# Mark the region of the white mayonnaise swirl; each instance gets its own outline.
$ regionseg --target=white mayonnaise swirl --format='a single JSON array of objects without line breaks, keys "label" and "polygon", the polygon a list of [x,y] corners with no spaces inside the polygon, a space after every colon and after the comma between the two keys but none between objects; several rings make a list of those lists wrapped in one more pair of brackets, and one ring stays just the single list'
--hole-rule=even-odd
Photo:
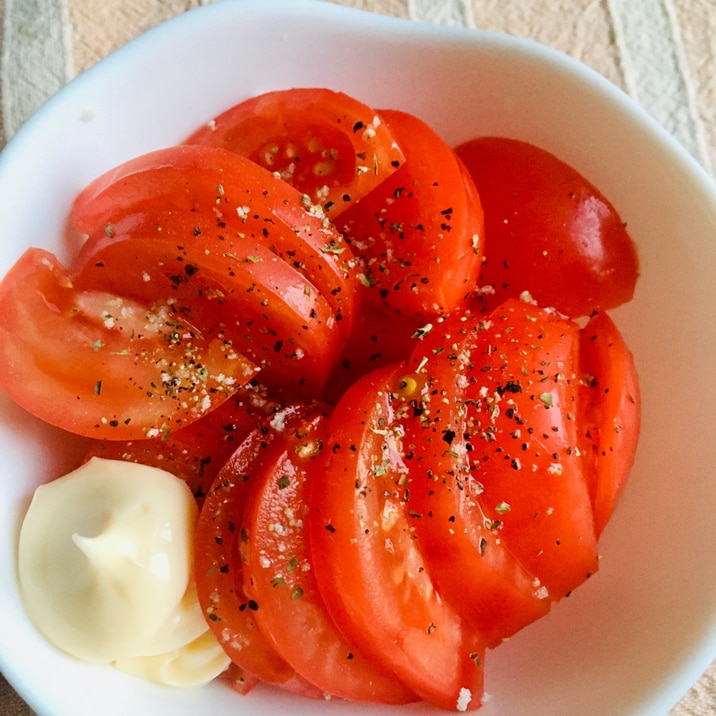
[{"label": "white mayonnaise swirl", "polygon": [[120,669],[155,682],[177,686],[193,686],[208,682],[228,667],[228,660],[208,629],[197,600],[192,576],[193,532],[197,517],[196,503],[184,481],[160,469],[121,461],[93,458],[78,469],[37,489],[21,527],[18,564],[21,593],[28,616],[51,643],[74,657],[91,662],[110,662]]}]

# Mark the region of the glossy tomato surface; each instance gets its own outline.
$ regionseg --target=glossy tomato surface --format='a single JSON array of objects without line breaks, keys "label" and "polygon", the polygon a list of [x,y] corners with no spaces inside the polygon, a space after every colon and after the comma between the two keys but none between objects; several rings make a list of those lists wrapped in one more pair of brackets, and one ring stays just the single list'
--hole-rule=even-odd
[{"label": "glossy tomato surface", "polygon": [[386,305],[408,316],[415,315],[428,316],[455,310],[476,287],[481,262],[484,233],[482,204],[471,179],[464,171],[454,152],[436,132],[420,119],[408,113],[383,109],[379,115],[389,124],[405,154],[405,161],[392,175],[336,219],[337,226],[343,232],[354,251],[365,263],[365,274],[370,296],[375,303]]},{"label": "glossy tomato surface", "polygon": [[391,671],[422,698],[441,708],[455,709],[464,690],[473,709],[480,704],[483,687],[484,637],[466,626],[455,608],[436,590],[431,571],[413,534],[406,495],[409,490],[409,468],[403,456],[401,420],[397,415],[405,405],[396,392],[404,368],[400,365],[384,367],[365,376],[346,392],[327,421],[322,459],[313,462],[310,503],[314,512],[309,526],[317,581],[328,610],[338,627],[376,663]]},{"label": "glossy tomato surface", "polygon": [[251,467],[252,484],[244,511],[239,546],[242,561],[244,591],[258,606],[253,616],[278,653],[306,679],[327,695],[357,701],[400,704],[415,701],[418,697],[390,672],[381,668],[343,635],[329,614],[316,580],[314,559],[309,536],[309,523],[313,518],[308,494],[311,488],[310,464],[320,458],[324,445],[322,439],[325,418],[317,410],[308,410],[302,420],[286,426],[269,450]]},{"label": "glossy tomato surface", "polygon": [[556,308],[570,317],[588,315],[595,311],[615,308],[632,298],[639,271],[635,247],[618,212],[600,191],[574,169],[547,151],[525,142],[499,137],[482,137],[461,144],[456,150],[474,181],[485,209],[485,263],[482,269],[481,285],[491,286],[495,291],[484,298],[488,306],[494,307],[509,297],[517,297],[527,291],[543,306]]}]

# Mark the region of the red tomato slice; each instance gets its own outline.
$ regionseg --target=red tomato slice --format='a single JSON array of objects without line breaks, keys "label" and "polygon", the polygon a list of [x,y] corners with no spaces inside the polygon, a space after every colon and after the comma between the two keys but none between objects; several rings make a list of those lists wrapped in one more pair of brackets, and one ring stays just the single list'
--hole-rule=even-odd
[{"label": "red tomato slice", "polygon": [[242,670],[232,662],[229,666],[218,678],[230,686],[233,690],[242,695],[249,693],[261,681],[256,677]]},{"label": "red tomato slice", "polygon": [[433,325],[416,344],[409,366],[400,380],[400,391],[415,419],[405,421],[405,441],[410,451],[409,511],[420,544],[439,590],[460,612],[464,619],[484,636],[489,646],[493,647],[548,612],[550,605],[532,574],[517,561],[499,531],[495,530],[480,503],[483,486],[471,471],[471,459],[480,446],[473,443],[467,419],[474,401],[470,391],[470,362],[481,349],[485,331],[483,322],[468,311],[456,313]]},{"label": "red tomato slice", "polygon": [[632,298],[638,274],[638,262],[635,248],[617,211],[595,187],[576,171],[546,151],[526,143],[506,138],[484,137],[467,142],[455,149],[474,180],[485,210],[485,258],[481,281],[494,287],[494,294],[483,298],[489,310],[527,290],[541,306],[551,306],[568,316],[577,317],[616,307]]},{"label": "red tomato slice", "polygon": [[322,430],[325,420],[321,414],[315,414],[284,432],[250,469],[253,485],[245,507],[242,534],[246,536],[240,543],[246,594],[258,604],[255,619],[278,653],[301,674],[325,693],[350,700],[383,703],[405,703],[416,700],[416,696],[397,681],[394,675],[379,670],[339,632],[327,612],[316,583],[305,521],[310,515],[306,497],[309,489],[306,467],[322,450]]},{"label": "red tomato slice", "polygon": [[580,443],[594,511],[595,528],[597,536],[601,534],[616,506],[634,461],[640,428],[640,391],[633,357],[618,329],[607,314],[601,313],[592,318],[582,330],[580,345],[580,362],[579,417]]},{"label": "red tomato slice", "polygon": [[439,707],[452,710],[477,707],[481,703],[484,644],[481,636],[466,631],[458,614],[436,590],[430,570],[423,557],[406,510],[405,493],[408,469],[402,457],[401,430],[392,393],[405,369],[403,365],[387,367],[366,375],[347,391],[327,421],[323,455],[311,463],[309,503],[315,515],[308,525],[315,577],[329,613],[346,637],[384,669],[391,671],[422,698]]},{"label": "red tomato slice", "polygon": [[578,324],[521,300],[509,300],[491,314],[485,325],[477,350],[472,352],[466,378],[466,431],[469,438],[472,476],[483,487],[478,497],[492,529],[530,572],[539,579],[545,597],[555,600],[565,596],[599,568],[592,509],[578,440],[579,394],[578,362],[580,338]]},{"label": "red tomato slice", "polygon": [[[263,383],[296,391],[302,395],[320,394],[329,372],[341,353],[343,342],[333,311],[322,294],[291,266],[261,244],[249,243],[234,251],[224,251],[221,242],[210,244],[192,243],[168,227],[158,237],[146,238],[146,227],[135,228],[127,235],[118,234],[96,245],[93,252],[84,252],[77,263],[77,274],[86,285],[118,291],[121,285],[126,293],[140,300],[158,296],[171,303],[175,313],[190,320],[208,334],[220,337],[261,368]],[[197,216],[193,225],[208,233],[210,228]],[[117,230],[123,229],[123,222],[117,222]]]},{"label": "red tomato slice", "polygon": [[[243,589],[242,566],[238,550],[243,512],[249,488],[248,476],[251,465],[268,447],[277,433],[268,428],[255,431],[239,446],[218,476],[207,496],[199,516],[195,534],[195,576],[198,599],[209,626],[227,655],[240,670],[269,683],[279,684],[286,683],[294,677],[295,672],[276,652],[255,622],[256,604],[248,598]],[[282,416],[287,423],[297,415],[297,408],[289,408]]]},{"label": "red tomato slice", "polygon": [[389,110],[381,110],[381,115],[395,133],[406,156],[405,164],[369,194],[343,213],[337,223],[354,250],[366,262],[365,281],[385,304],[407,314],[430,315],[455,310],[476,287],[479,275],[484,227],[482,205],[471,179],[464,170],[451,148],[425,123],[410,114]]},{"label": "red tomato slice", "polygon": [[186,481],[200,505],[214,482],[219,471],[237,448],[249,435],[283,407],[282,402],[268,396],[262,385],[253,384],[241,387],[219,407],[188,426],[158,438],[126,441],[92,441],[87,452],[87,459],[95,456],[150,465],[162,468]]},{"label": "red tomato slice", "polygon": [[40,249],[28,249],[0,283],[0,374],[3,387],[16,402],[35,415],[52,424],[81,435],[103,439],[133,439],[157,436],[194,421],[217,406],[256,374],[256,367],[219,338],[205,339],[193,325],[176,316],[166,301],[140,302],[105,287],[88,288],[70,276],[51,253]]},{"label": "red tomato slice", "polygon": [[225,254],[247,255],[246,246],[262,245],[301,274],[319,291],[334,310],[341,331],[346,337],[351,331],[355,303],[361,289],[352,253],[343,239],[331,226],[320,211],[306,203],[300,193],[246,158],[218,148],[205,146],[179,146],[152,152],[133,159],[95,179],[75,200],[73,212],[77,228],[91,237],[88,253],[93,253],[103,240],[123,231],[135,234],[139,227],[152,228],[147,237],[170,233],[195,247]]},{"label": "red tomato slice", "polygon": [[225,148],[249,158],[259,165],[273,172],[308,196],[312,203],[322,204],[328,214],[336,215],[369,192],[395,170],[404,158],[390,129],[373,109],[345,94],[325,89],[297,88],[270,92],[244,101],[229,109],[199,129],[186,140],[186,144],[206,144]]}]

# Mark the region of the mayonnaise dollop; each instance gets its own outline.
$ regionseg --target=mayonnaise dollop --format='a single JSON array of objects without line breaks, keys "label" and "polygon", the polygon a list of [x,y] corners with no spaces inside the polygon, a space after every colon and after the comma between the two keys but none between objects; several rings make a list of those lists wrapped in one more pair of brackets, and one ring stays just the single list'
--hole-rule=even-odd
[{"label": "mayonnaise dollop", "polygon": [[209,631],[197,600],[192,574],[192,537],[197,515],[196,503],[185,483],[164,470],[128,462],[93,458],[73,472],[37,488],[22,525],[19,542],[18,569],[21,592],[26,611],[36,626],[53,645],[83,661],[113,663],[117,668],[154,682],[178,686],[195,686],[210,681],[228,666],[228,659]]}]

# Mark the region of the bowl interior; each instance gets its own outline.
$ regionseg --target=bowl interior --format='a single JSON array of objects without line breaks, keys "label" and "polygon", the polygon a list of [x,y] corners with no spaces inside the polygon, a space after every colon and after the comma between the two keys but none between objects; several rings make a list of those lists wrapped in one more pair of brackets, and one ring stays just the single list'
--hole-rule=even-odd
[{"label": "bowl interior", "polygon": [[[486,714],[665,714],[716,655],[716,519],[716,450],[711,417],[716,398],[712,358],[716,353],[716,189],[694,161],[613,86],[575,62],[532,43],[494,34],[417,24],[303,0],[235,0],[194,10],[144,35],[74,81],[28,122],[0,157],[0,223],[6,236],[0,247],[0,273],[4,273],[27,245],[45,246],[65,258],[72,249],[61,241],[71,199],[93,176],[134,155],[179,141],[198,125],[240,99],[273,88],[323,85],[345,91],[374,106],[406,109],[424,118],[452,144],[480,134],[501,134],[537,143],[569,162],[603,190],[626,220],[639,249],[642,273],[634,301],[614,314],[635,354],[642,382],[644,425],[634,473],[618,511],[603,536],[601,572],[543,619],[488,656]],[[14,556],[20,515],[36,483],[53,477],[76,460],[82,444],[26,416],[3,396],[0,400],[0,448],[6,458],[0,510],[0,667],[40,714],[197,713],[254,714],[286,706],[294,713],[378,714],[395,710],[338,703],[305,703],[263,688],[242,699],[218,685],[186,693],[155,688],[106,669],[77,664],[49,648],[26,620],[17,595]],[[403,708],[400,713],[423,713],[424,706]]]}]

